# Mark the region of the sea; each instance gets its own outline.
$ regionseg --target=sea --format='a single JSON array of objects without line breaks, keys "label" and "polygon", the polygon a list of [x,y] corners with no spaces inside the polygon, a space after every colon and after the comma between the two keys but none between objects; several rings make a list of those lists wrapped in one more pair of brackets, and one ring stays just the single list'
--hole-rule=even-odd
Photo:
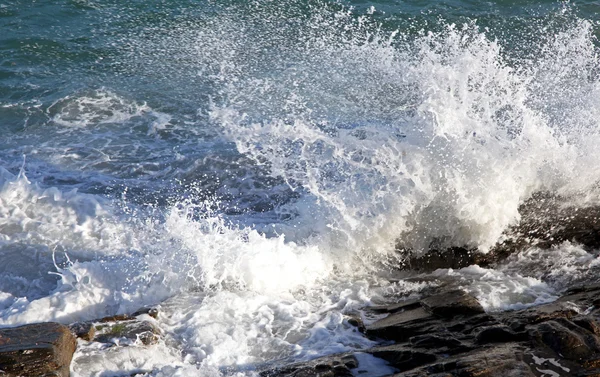
[{"label": "sea", "polygon": [[368,324],[378,319],[363,308],[421,296],[425,291],[450,283],[474,295],[489,313],[517,309],[554,301],[569,284],[598,280],[600,269],[598,254],[569,241],[547,250],[532,247],[497,267],[472,266],[423,272],[400,268],[409,255],[421,255],[432,247],[466,246],[486,254],[520,218],[519,206],[541,191],[578,206],[598,205],[600,197],[600,1],[500,0],[339,0],[0,0],[0,327],[48,321],[66,324],[133,312],[142,307],[158,308],[161,339],[155,346],[80,341],[71,366],[71,376],[257,376],[260,371],[342,352],[358,352],[361,376],[383,376],[394,372],[385,362],[360,351],[381,343],[359,333],[350,318],[359,317]]}]

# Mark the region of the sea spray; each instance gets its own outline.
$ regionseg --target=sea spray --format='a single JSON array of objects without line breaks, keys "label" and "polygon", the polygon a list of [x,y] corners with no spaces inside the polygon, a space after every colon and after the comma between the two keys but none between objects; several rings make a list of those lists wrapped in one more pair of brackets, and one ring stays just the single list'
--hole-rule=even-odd
[{"label": "sea spray", "polygon": [[[55,24],[57,43],[16,35],[0,68],[0,111],[3,117],[0,206],[0,257],[8,267],[0,276],[0,324],[11,325],[43,320],[69,322],[134,311],[145,305],[160,306],[158,323],[164,336],[155,348],[109,346],[82,342],[73,362],[73,375],[123,374],[170,375],[256,375],[258,369],[373,346],[348,320],[366,306],[412,296],[443,283],[458,284],[478,297],[488,311],[520,308],[552,300],[571,279],[588,281],[598,258],[576,245],[562,244],[551,250],[544,264],[536,263],[541,252],[534,248],[496,271],[475,266],[404,279],[412,273],[396,271],[397,245],[418,252],[450,246],[469,246],[485,252],[519,216],[518,207],[536,191],[548,191],[584,206],[598,199],[598,73],[595,21],[582,18],[566,4],[551,6],[542,14],[523,13],[496,23],[487,12],[452,15],[473,6],[448,7],[440,18],[435,4],[422,13],[409,4],[397,12],[356,8],[326,1],[173,3],[168,1],[150,5],[109,3],[96,7],[62,3],[58,15],[70,9],[79,28],[90,26],[89,35],[75,37]],[[23,4],[18,21],[29,27],[41,19]],[[372,375],[388,369],[374,361]],[[16,177],[26,154],[25,175]]]}]

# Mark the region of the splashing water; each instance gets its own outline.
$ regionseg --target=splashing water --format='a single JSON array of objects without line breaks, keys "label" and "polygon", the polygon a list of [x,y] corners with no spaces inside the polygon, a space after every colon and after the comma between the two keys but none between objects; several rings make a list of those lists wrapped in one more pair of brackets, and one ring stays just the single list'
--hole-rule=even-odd
[{"label": "splashing water", "polygon": [[[0,102],[0,112],[23,115],[25,127],[3,139],[0,180],[0,266],[0,325],[12,325],[50,319],[66,323],[133,311],[144,305],[161,305],[157,323],[165,337],[154,349],[135,345],[117,350],[81,343],[71,368],[75,376],[140,373],[151,376],[194,375],[255,375],[259,368],[369,347],[376,343],[357,333],[346,317],[363,307],[395,297],[413,295],[435,283],[388,279],[397,259],[403,258],[396,245],[421,253],[433,247],[469,246],[486,253],[519,218],[518,206],[538,191],[548,191],[585,205],[597,201],[600,103],[595,21],[581,18],[567,5],[557,5],[553,11],[528,22],[522,33],[482,25],[485,21],[465,17],[450,21],[425,13],[396,22],[371,6],[363,12],[339,3],[258,1],[247,4],[208,4],[199,15],[195,4],[170,15],[144,13],[131,3],[123,16],[109,15],[107,24],[122,28],[105,35],[111,54],[93,67],[108,69],[97,88],[41,95],[40,102]],[[478,297],[488,311],[514,309],[550,301],[571,281],[590,278],[584,268],[598,266],[597,258],[575,245],[565,244],[553,249],[541,270],[531,269],[540,250],[532,249],[501,269],[491,270],[473,266],[460,270],[439,270],[431,275],[440,281],[452,279]],[[373,375],[391,371],[373,360]],[[88,7],[84,9],[109,13],[114,5]],[[15,174],[24,154],[28,155],[24,174]]]}]

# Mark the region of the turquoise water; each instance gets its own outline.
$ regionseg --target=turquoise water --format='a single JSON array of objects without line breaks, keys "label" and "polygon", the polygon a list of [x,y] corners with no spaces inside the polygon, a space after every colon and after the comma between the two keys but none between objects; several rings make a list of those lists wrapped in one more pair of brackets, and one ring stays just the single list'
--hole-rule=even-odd
[{"label": "turquoise water", "polygon": [[[551,192],[580,205],[598,204],[600,91],[598,52],[600,2],[514,1],[252,1],[0,1],[0,323],[4,326],[51,320],[67,323],[134,311],[145,305],[159,306],[162,314],[157,323],[165,338],[154,349],[131,343],[122,353],[81,341],[72,366],[72,375],[254,375],[262,368],[376,345],[355,331],[346,317],[366,306],[417,294],[429,284],[404,281],[394,267],[403,256],[394,250],[397,242],[419,253],[433,246],[467,246],[486,252],[519,217],[518,206],[538,191]],[[550,302],[570,281],[592,279],[599,262],[582,247],[568,244],[555,249],[542,269],[530,268],[537,252],[531,249],[520,265],[494,270],[473,267],[459,271],[439,270],[436,276],[454,276],[492,312]],[[392,371],[376,360],[369,363],[368,375],[383,375]]]}]

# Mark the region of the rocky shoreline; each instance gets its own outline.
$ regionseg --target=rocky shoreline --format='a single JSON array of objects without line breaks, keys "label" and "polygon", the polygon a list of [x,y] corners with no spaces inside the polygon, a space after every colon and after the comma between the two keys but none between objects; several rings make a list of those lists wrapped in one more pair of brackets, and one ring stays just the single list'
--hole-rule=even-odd
[{"label": "rocky shoreline", "polygon": [[[362,364],[360,354],[367,354],[386,361],[395,371],[394,377],[441,376],[471,377],[514,376],[554,377],[559,376],[600,377],[600,283],[589,282],[567,288],[555,302],[521,310],[487,313],[475,297],[450,285],[443,285],[427,292],[419,299],[398,298],[395,304],[363,308],[363,313],[384,317],[367,325],[359,318],[348,318],[348,322],[367,337],[377,341],[381,345],[370,349],[324,357],[312,361],[257,371],[263,377],[337,377],[369,374]],[[55,323],[43,323],[0,329],[0,375],[5,376],[68,376],[77,338],[110,346],[126,346],[130,344],[152,345],[159,341],[161,334],[154,321],[158,314],[156,309],[145,308],[129,315],[119,315],[66,326]],[[399,245],[398,249],[409,256],[400,268],[416,271],[430,271],[440,268],[461,268],[476,264],[481,266],[496,267],[509,257],[533,247],[548,249],[568,240],[596,253],[600,250],[600,207],[581,208],[565,205],[563,199],[539,194],[521,206],[521,222],[509,229],[501,242],[485,255],[466,247],[448,247],[442,251],[432,250],[423,255],[413,254]]]},{"label": "rocky shoreline", "polygon": [[[475,297],[449,286],[442,286],[419,299],[400,299],[394,304],[363,309],[388,316],[366,326],[354,320],[349,321],[368,337],[388,344],[360,351],[384,360],[397,370],[393,377],[431,376],[436,377],[474,377],[515,376],[556,377],[561,376],[600,377],[600,282],[589,282],[566,289],[560,298],[554,302],[521,310],[492,313],[486,313]],[[457,269],[475,265],[486,267],[498,267],[508,258],[534,247],[545,250],[566,242],[576,243],[597,255],[600,248],[600,206],[580,207],[560,197],[539,193],[519,207],[521,221],[506,231],[502,240],[486,254],[482,254],[467,246],[453,246],[438,250],[433,248],[424,254],[417,254],[397,243],[397,250],[408,256],[400,268],[413,271],[431,271],[450,268]],[[340,377],[364,374],[356,353],[345,353],[263,372],[262,377]]]},{"label": "rocky shoreline", "polygon": [[[393,305],[374,307],[367,309],[388,316],[368,326],[357,326],[357,331],[363,331],[367,337],[390,342],[389,344],[359,351],[384,360],[397,370],[393,377],[432,376],[436,377],[551,376],[574,376],[583,377],[600,376],[600,284],[592,286],[573,287],[555,302],[523,310],[497,313],[486,313],[475,298],[459,290],[445,291],[417,300],[406,300]],[[311,376],[330,377],[350,376],[363,373],[356,353],[345,353],[260,373],[264,377],[307,377]]]},{"label": "rocky shoreline", "polygon": [[11,377],[37,377],[41,376],[66,377],[70,376],[70,366],[76,347],[78,338],[91,342],[103,343],[106,347],[123,346],[138,343],[147,346],[157,343],[161,335],[159,328],[155,325],[153,320],[158,316],[158,310],[151,308],[143,308],[130,315],[119,315],[107,317],[92,321],[74,323],[68,326],[53,322],[38,323],[9,328],[0,329],[0,376]]},{"label": "rocky shoreline", "polygon": [[[341,377],[365,374],[358,354],[368,354],[384,360],[396,370],[394,377],[432,376],[436,377],[551,376],[566,376],[585,377],[600,376],[600,284],[573,287],[555,302],[517,311],[486,313],[475,298],[460,290],[442,290],[421,299],[407,299],[391,305],[369,307],[364,310],[374,314],[388,316],[366,326],[358,319],[350,317],[349,322],[367,337],[380,341],[381,345],[373,348],[319,358],[314,360],[261,371],[261,377]],[[134,314],[108,317],[93,321],[66,326],[50,322],[0,329],[0,368],[3,376],[69,376],[69,367],[76,345],[76,337],[90,341],[122,346],[137,342],[150,347],[160,339],[160,331],[153,323],[150,316],[158,315],[156,310],[145,309]]]}]

